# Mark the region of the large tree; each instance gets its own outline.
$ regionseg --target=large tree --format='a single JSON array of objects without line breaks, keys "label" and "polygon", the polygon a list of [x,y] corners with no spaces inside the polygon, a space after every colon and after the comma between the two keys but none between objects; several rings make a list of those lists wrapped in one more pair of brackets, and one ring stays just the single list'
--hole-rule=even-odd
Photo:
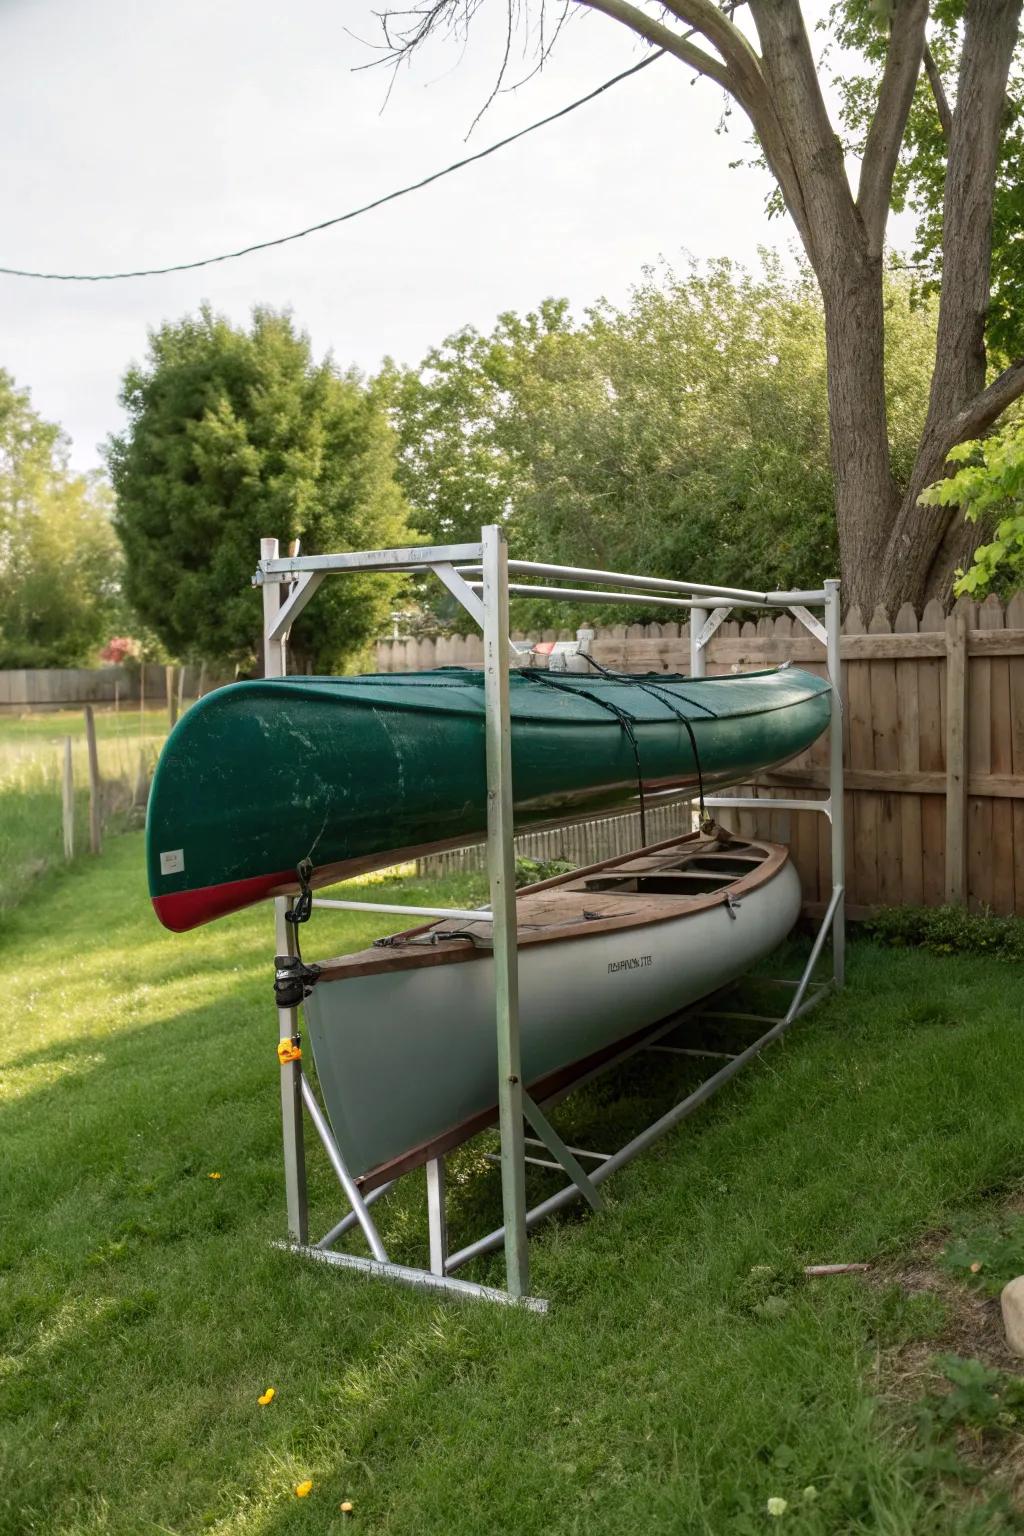
[{"label": "large tree", "polygon": [[18,388],[9,374],[0,368],[0,668],[82,666],[93,660],[117,613],[120,556],[112,526],[109,488],[99,476],[79,476],[68,468],[68,440],[59,427],[42,419],[32,406],[28,391]]},{"label": "large tree", "polygon": [[[107,454],[117,499],[116,527],[125,550],[127,597],[173,655],[260,666],[260,596],[249,585],[262,536],[278,536],[283,547],[300,538],[307,552],[389,546],[407,538],[404,500],[395,480],[393,442],[382,400],[353,373],[340,373],[331,361],[315,362],[308,337],[297,331],[288,315],[257,307],[249,329],[237,328],[205,307],[197,316],[164,325],[150,336],[148,363],[128,370],[121,395],[130,420],[125,432],[111,439]],[[380,631],[394,598],[395,583],[380,578],[353,576],[326,586],[292,634],[292,667],[340,670]]]},{"label": "large tree", "polygon": [[[399,474],[420,528],[436,543],[473,538],[483,520],[504,520],[515,555],[564,563],[578,560],[612,569],[656,568],[663,574],[749,586],[752,571],[766,584],[804,589],[837,565],[828,440],[824,320],[811,274],[788,278],[774,257],[754,274],[727,260],[649,270],[624,307],[600,300],[575,321],[564,301],[545,300],[532,315],[502,314],[487,335],[466,327],[429,352],[420,368],[393,377],[390,390],[400,447]],[[886,282],[886,399],[895,474],[909,476],[927,407],[935,306],[911,303],[908,277],[890,274]],[[550,616],[520,614],[520,622],[551,623]]]},{"label": "large tree", "polygon": [[[950,448],[987,430],[1024,391],[1024,338],[1007,301],[1024,274],[1020,128],[1024,95],[1017,55],[1022,0],[837,0],[829,15],[833,41],[859,52],[864,64],[838,78],[845,143],[828,113],[823,68],[815,59],[801,0],[672,0],[650,5],[623,0],[566,0],[566,6],[598,11],[715,84],[744,109],[820,287],[825,317],[831,457],[841,563],[847,601],[867,605],[948,596],[953,571],[966,555],[964,525],[954,510],[920,506],[921,491],[942,474]],[[919,212],[919,252],[924,279],[939,288],[937,335],[928,409],[912,464],[902,475],[893,462],[885,383],[884,263],[887,222],[894,200]],[[426,0],[384,21],[396,57],[403,57],[439,29],[463,30],[484,0]],[[518,0],[506,0],[510,27],[529,16]],[[993,270],[993,211],[1000,243]],[[994,269],[999,301],[992,306]]]}]

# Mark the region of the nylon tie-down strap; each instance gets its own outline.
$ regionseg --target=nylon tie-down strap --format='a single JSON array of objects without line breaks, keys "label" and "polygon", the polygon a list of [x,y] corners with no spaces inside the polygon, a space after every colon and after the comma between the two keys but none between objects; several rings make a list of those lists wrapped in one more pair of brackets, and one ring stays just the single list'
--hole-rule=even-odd
[{"label": "nylon tie-down strap", "polygon": [[[612,702],[586,689],[559,679],[547,672],[522,669],[519,676],[541,683],[573,696],[585,698],[612,714],[618,721],[632,746],[637,774],[641,844],[646,847],[646,803],[639,744],[633,726],[638,723],[636,717]],[[666,696],[657,684],[623,674],[616,674],[587,656],[587,662],[608,679],[638,687],[667,707],[688,733],[697,774],[701,831],[706,831],[710,820],[705,806],[703,778],[698,747],[691,723],[681,712],[671,696]],[[711,707],[687,698],[687,702],[705,710],[713,718],[717,718]]]}]

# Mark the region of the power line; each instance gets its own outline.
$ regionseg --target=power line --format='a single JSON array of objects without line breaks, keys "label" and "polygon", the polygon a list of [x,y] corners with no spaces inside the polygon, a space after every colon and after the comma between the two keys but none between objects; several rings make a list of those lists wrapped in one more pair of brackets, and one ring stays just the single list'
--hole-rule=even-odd
[{"label": "power line", "polygon": [[659,49],[632,67],[612,77],[593,90],[553,113],[469,156],[455,162],[412,183],[392,191],[366,204],[298,231],[245,246],[236,250],[196,260],[153,268],[111,273],[54,273],[0,266],[0,275],[39,280],[65,282],[104,282],[146,277],[193,270],[241,258],[248,255],[296,241],[358,217],[425,187],[489,156],[534,132],[565,117],[623,81],[645,69],[662,57],[665,50]]}]

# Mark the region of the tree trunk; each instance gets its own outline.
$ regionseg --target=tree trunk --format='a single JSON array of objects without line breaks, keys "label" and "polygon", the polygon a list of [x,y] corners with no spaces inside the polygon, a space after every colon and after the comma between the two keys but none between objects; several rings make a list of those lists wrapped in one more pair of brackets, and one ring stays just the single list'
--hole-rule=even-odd
[{"label": "tree trunk", "polygon": [[898,500],[891,472],[887,426],[884,372],[882,271],[880,261],[864,260],[854,269],[849,257],[843,268],[822,283],[825,315],[831,451],[844,607],[856,604],[869,613],[877,602],[886,602],[886,573],[880,566]]}]

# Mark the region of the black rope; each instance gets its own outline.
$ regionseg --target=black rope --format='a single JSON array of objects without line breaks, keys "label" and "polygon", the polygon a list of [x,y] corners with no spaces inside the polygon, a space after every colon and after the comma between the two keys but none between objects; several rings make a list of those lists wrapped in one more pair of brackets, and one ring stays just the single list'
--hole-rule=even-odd
[{"label": "black rope", "polygon": [[[705,805],[703,776],[698,747],[692,723],[678,708],[675,698],[650,680],[624,674],[615,674],[588,655],[585,660],[606,678],[638,687],[665,705],[686,730],[689,738],[697,774],[699,805],[699,824],[702,832],[707,833],[713,825],[713,820],[709,816]],[[714,714],[698,701],[687,700],[699,707],[707,709],[709,714]]]},{"label": "black rope", "polygon": [[550,686],[571,695],[588,699],[617,718],[633,749],[637,778],[641,841],[642,845],[646,845],[646,805],[639,745],[633,727],[635,719],[617,705],[583,688],[560,681],[547,672],[522,669],[518,675]]}]

